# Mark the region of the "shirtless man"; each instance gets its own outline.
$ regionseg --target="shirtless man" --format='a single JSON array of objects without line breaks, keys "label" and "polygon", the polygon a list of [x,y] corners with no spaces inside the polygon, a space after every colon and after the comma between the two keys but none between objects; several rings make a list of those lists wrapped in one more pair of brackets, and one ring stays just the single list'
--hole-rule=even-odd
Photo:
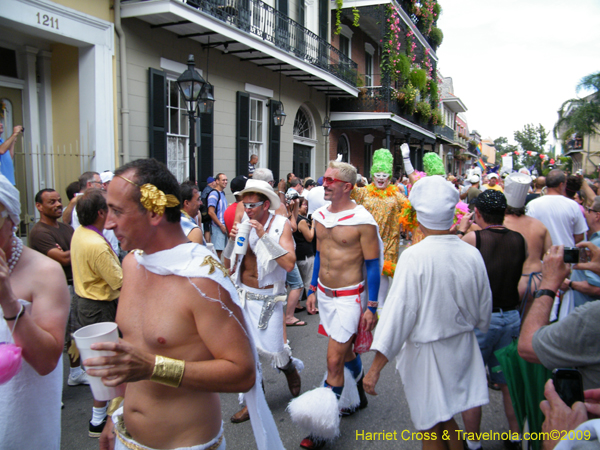
[{"label": "shirtless man", "polygon": [[[522,173],[512,173],[505,179],[505,194],[508,207],[506,211],[504,222],[505,228],[521,233],[527,242],[528,256],[523,266],[522,276],[518,288],[520,298],[527,302],[526,307],[527,311],[533,298],[533,294],[537,288],[541,279],[543,255],[551,248],[552,242],[550,234],[542,222],[532,217],[525,215],[525,204],[531,177]],[[527,292],[527,298],[524,297]]]},{"label": "shirtless man", "polygon": [[14,344],[21,349],[22,367],[13,378],[0,386],[0,435],[2,439],[0,449],[42,448],[56,450],[60,449],[60,430],[62,379],[62,354],[66,324],[69,312],[70,297],[64,273],[59,263],[36,251],[23,246],[22,242],[13,232],[13,228],[19,224],[20,208],[19,192],[6,177],[0,175],[0,312],[0,333],[2,339]]},{"label": "shirtless man", "polygon": [[[308,392],[291,403],[289,408],[294,422],[303,422],[309,436],[302,441],[301,446],[305,448],[320,448],[326,440],[334,438],[339,432],[338,408],[344,414],[349,414],[360,408],[366,407],[367,402],[362,385],[363,372],[361,359],[353,350],[353,344],[360,322],[365,330],[371,331],[377,322],[376,311],[381,269],[380,265],[381,247],[377,224],[364,207],[355,204],[350,198],[357,172],[354,167],[346,163],[331,161],[324,176],[325,200],[331,201],[331,205],[320,208],[311,216],[316,222],[317,248],[311,285],[307,302],[308,312],[315,313],[318,299],[321,323],[329,338],[327,356],[327,376],[323,387]],[[363,279],[363,267],[366,263],[368,280]],[[368,302],[364,281],[368,281]],[[328,412],[334,411],[334,417],[329,417]],[[319,425],[329,422],[329,426]]]},{"label": "shirtless man", "polygon": [[[245,330],[245,320],[237,302],[237,295],[222,266],[204,246],[188,242],[179,222],[180,218],[179,186],[175,178],[164,165],[152,159],[134,161],[118,169],[108,189],[108,218],[105,226],[114,231],[124,250],[132,251],[123,261],[123,283],[116,320],[124,338],[118,342],[94,344],[93,349],[114,351],[115,356],[88,358],[84,363],[90,375],[102,377],[105,385],[115,387],[127,382],[123,406],[117,410],[101,435],[101,449],[148,448],[225,448],[218,392],[241,392],[251,390],[247,395],[260,395],[260,378],[257,374],[252,342]],[[278,434],[266,445],[262,436],[258,448],[281,448]],[[275,427],[269,412],[266,425],[270,431]]]},{"label": "shirtless man", "polygon": [[[280,370],[285,374],[290,392],[295,398],[300,394],[301,380],[291,355],[291,348],[285,343],[283,302],[286,296],[286,274],[294,269],[296,259],[291,229],[286,218],[280,215],[270,214],[269,209],[277,209],[280,200],[269,184],[264,181],[249,179],[240,194],[248,219],[241,223],[248,223],[252,228],[248,237],[248,247],[245,255],[237,255],[237,260],[232,262],[234,282],[239,289],[245,311],[251,322],[250,326],[259,354],[269,359],[271,366]],[[232,423],[240,423],[249,419],[248,408],[245,407],[231,418]],[[233,240],[230,240],[224,254],[226,258],[232,258]],[[230,235],[234,238],[237,236],[239,224],[235,224]]]}]

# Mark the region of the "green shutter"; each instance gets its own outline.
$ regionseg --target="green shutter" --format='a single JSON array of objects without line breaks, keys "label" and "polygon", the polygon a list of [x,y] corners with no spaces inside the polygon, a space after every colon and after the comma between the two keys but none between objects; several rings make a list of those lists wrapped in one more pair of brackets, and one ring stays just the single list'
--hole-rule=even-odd
[{"label": "green shutter", "polygon": [[166,86],[166,73],[149,67],[149,156],[167,164],[167,109]]},{"label": "green shutter", "polygon": [[206,185],[206,179],[210,176],[214,176],[214,153],[213,149],[214,141],[214,137],[213,128],[214,130],[213,114],[199,114],[200,126],[200,144],[198,160],[198,183],[200,188],[203,189]]},{"label": "green shutter", "polygon": [[250,100],[248,94],[238,90],[237,95],[236,133],[236,175],[248,175],[249,149],[250,117]]}]

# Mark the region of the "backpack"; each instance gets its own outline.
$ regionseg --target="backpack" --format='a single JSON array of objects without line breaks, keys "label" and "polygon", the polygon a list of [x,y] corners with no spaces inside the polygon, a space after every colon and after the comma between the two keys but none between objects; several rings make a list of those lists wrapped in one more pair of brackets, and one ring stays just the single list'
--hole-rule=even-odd
[{"label": "backpack", "polygon": [[[208,203],[208,198],[213,191],[215,191],[219,192],[218,190],[213,188],[209,191],[208,192],[206,196],[201,196],[202,204],[201,208],[200,206],[200,211],[202,219],[202,223],[206,224],[211,222],[211,219],[208,213],[208,208],[207,201]],[[220,199],[220,193],[219,195],[219,200],[215,208],[215,214],[218,214],[218,210]]]}]

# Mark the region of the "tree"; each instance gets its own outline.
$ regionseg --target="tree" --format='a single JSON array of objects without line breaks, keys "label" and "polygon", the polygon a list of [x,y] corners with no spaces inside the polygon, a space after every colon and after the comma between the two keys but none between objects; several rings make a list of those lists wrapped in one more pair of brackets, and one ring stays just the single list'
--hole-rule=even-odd
[{"label": "tree", "polygon": [[[538,173],[542,173],[543,165],[543,161],[540,155],[546,155],[545,149],[544,147],[547,142],[548,133],[540,123],[536,128],[533,124],[528,124],[524,126],[523,130],[514,132],[514,138],[521,150],[520,160],[521,164],[530,170],[537,169]],[[545,158],[549,160],[549,155]]]},{"label": "tree", "polygon": [[[516,151],[518,151],[518,147],[512,144],[508,144],[508,141],[506,137],[499,137],[493,141],[496,149],[496,163],[502,165],[502,155]],[[513,169],[519,169],[520,165],[518,156],[513,153],[512,157],[513,159]]]},{"label": "tree", "polygon": [[586,76],[579,83],[576,89],[577,93],[583,90],[593,92],[584,98],[576,98],[568,100],[563,103],[558,111],[558,120],[554,127],[553,132],[555,138],[560,139],[566,148],[568,142],[575,135],[580,136],[598,134],[600,131],[600,71]]}]

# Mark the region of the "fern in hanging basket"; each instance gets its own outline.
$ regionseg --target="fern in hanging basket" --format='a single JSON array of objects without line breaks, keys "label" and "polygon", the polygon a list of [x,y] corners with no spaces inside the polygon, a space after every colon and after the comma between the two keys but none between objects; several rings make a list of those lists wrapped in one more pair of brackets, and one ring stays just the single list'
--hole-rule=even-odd
[{"label": "fern in hanging basket", "polygon": [[427,72],[422,69],[413,69],[410,75],[410,80],[413,86],[420,91],[425,91],[427,84]]},{"label": "fern in hanging basket", "polygon": [[431,43],[434,48],[438,48],[441,44],[443,40],[443,33],[441,29],[437,27],[433,26],[429,35],[429,38]]},{"label": "fern in hanging basket", "polygon": [[415,109],[415,113],[419,115],[423,120],[429,120],[432,114],[431,107],[429,103],[425,101],[419,101],[416,106]]}]

